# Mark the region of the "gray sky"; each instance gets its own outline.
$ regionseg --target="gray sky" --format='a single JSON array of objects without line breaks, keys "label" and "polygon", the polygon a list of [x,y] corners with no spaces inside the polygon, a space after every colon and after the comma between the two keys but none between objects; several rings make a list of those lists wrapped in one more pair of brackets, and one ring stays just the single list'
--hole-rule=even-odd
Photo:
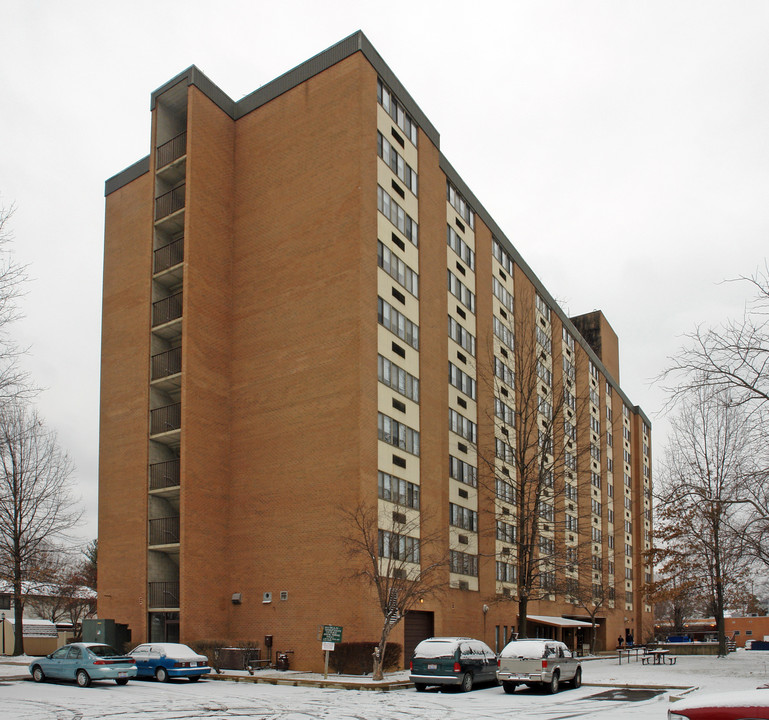
[{"label": "gray sky", "polygon": [[620,337],[621,387],[652,418],[657,455],[663,446],[667,423],[657,416],[664,395],[649,383],[694,325],[741,314],[748,288],[719,281],[754,272],[765,260],[769,214],[769,3],[761,0],[541,0],[458,3],[451,0],[393,0],[389,2],[185,0],[181,3],[5,0],[0,37],[0,204],[18,206],[13,223],[17,259],[30,265],[31,282],[16,333],[32,348],[25,364],[44,388],[37,404],[75,460],[86,513],[82,537],[96,537],[100,315],[105,180],[150,152],[149,93],[193,62],[235,100],[361,28],[441,134],[442,151],[569,315],[601,308]]}]

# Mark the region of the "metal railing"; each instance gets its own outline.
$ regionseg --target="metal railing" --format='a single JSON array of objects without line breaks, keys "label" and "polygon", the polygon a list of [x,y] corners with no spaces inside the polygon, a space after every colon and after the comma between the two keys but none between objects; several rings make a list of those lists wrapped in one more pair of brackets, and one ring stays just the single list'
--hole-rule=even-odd
[{"label": "metal railing", "polygon": [[155,327],[179,318],[182,316],[182,308],[183,292],[179,292],[161,300],[157,301],[152,304],[152,325]]},{"label": "metal railing", "polygon": [[169,243],[164,246],[159,248],[154,251],[154,268],[153,272],[156,274],[176,265],[182,262],[184,258],[184,239],[180,238]]},{"label": "metal railing", "polygon": [[155,199],[155,219],[159,220],[185,207],[185,185],[181,185],[160,196]]},{"label": "metal railing", "polygon": [[148,606],[154,608],[179,608],[179,582],[149,582],[149,593]]},{"label": "metal railing", "polygon": [[175,137],[159,146],[156,151],[156,170],[160,169],[186,154],[186,139],[187,133],[184,131]]},{"label": "metal railing", "polygon": [[180,532],[180,520],[179,516],[169,517],[149,520],[149,545],[159,545],[178,544]]},{"label": "metal railing", "polygon": [[172,460],[154,463],[149,466],[149,474],[150,490],[156,490],[171,487],[175,487],[180,485],[180,461],[178,458]]},{"label": "metal railing", "polygon": [[151,379],[155,380],[173,375],[181,372],[181,366],[182,360],[181,347],[177,347],[155,355],[151,359]]},{"label": "metal railing", "polygon": [[153,435],[166,432],[173,430],[180,429],[181,425],[181,402],[151,410],[150,415],[150,434]]}]

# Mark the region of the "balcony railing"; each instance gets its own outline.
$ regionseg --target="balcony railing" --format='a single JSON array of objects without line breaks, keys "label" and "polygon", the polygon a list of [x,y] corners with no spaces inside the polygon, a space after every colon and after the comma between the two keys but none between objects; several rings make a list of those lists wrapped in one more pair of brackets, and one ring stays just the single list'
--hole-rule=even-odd
[{"label": "balcony railing", "polygon": [[175,403],[170,405],[151,410],[150,416],[150,433],[153,435],[166,432],[173,430],[180,429],[181,425],[181,403]]},{"label": "balcony railing", "polygon": [[169,517],[149,520],[149,545],[159,545],[178,544],[180,532],[180,519],[178,515],[173,517]]},{"label": "balcony railing", "polygon": [[179,318],[182,316],[182,308],[183,292],[178,293],[153,303],[152,308],[152,320],[153,328]]},{"label": "balcony railing", "polygon": [[178,458],[172,460],[151,464],[149,468],[149,474],[150,490],[157,490],[172,487],[176,487],[180,485],[180,462]]},{"label": "balcony railing", "polygon": [[182,156],[186,153],[186,130],[175,137],[159,146],[156,152],[156,170],[160,169]]},{"label": "balcony railing", "polygon": [[184,258],[184,242],[182,237],[154,251],[154,273],[156,274],[176,265],[182,262]]},{"label": "balcony railing", "polygon": [[185,207],[185,185],[182,185],[156,198],[155,203],[155,219],[159,220]]},{"label": "balcony railing", "polygon": [[176,374],[181,372],[181,364],[182,360],[181,347],[176,347],[164,352],[152,356],[151,363],[151,379],[156,380]]},{"label": "balcony railing", "polygon": [[149,595],[148,606],[152,608],[179,608],[179,582],[149,582]]}]

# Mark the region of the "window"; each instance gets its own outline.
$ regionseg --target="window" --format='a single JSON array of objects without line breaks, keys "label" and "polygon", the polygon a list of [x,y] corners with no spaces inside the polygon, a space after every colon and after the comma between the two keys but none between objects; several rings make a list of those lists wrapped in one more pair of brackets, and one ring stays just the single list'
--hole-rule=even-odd
[{"label": "window", "polygon": [[512,328],[507,325],[503,322],[495,315],[492,319],[492,324],[494,328],[494,334],[501,340],[503,345],[505,345],[512,350],[515,343],[515,337]]},{"label": "window", "polygon": [[514,385],[514,373],[500,358],[496,357],[494,359],[494,375],[512,388]]},{"label": "window", "polygon": [[514,456],[512,447],[501,438],[495,438],[495,453],[496,457],[509,464],[514,464]]},{"label": "window", "polygon": [[477,512],[453,503],[449,503],[449,519],[450,525],[474,532],[477,532],[478,527],[477,522]]},{"label": "window", "polygon": [[475,253],[450,225],[447,224],[447,243],[471,270],[475,270]]},{"label": "window", "polygon": [[552,374],[550,370],[543,364],[541,360],[538,360],[537,365],[537,375],[547,386],[552,387]]},{"label": "window", "polygon": [[592,555],[592,570],[602,571],[602,557],[596,555]]},{"label": "window", "polygon": [[[564,420],[564,433],[567,439],[575,441],[576,439],[576,426],[572,424],[569,420]],[[576,470],[576,458],[573,459],[574,466],[575,467],[571,468]]]},{"label": "window", "polygon": [[550,336],[537,325],[536,332],[536,337],[537,341],[542,348],[549,354],[552,352],[552,344]]},{"label": "window", "polygon": [[378,495],[380,499],[386,500],[397,504],[416,509],[419,509],[420,487],[414,484],[383,472],[379,470],[378,477]]},{"label": "window", "polygon": [[577,486],[569,484],[570,483],[565,483],[564,486],[565,495],[568,500],[577,500],[578,494]]},{"label": "window", "polygon": [[419,349],[419,329],[417,325],[408,319],[401,313],[380,297],[378,297],[378,322],[412,347],[417,350]]},{"label": "window", "polygon": [[545,502],[541,502],[539,506],[539,515],[541,519],[547,520],[552,522],[554,518],[554,510],[553,506]]},{"label": "window", "polygon": [[477,487],[477,471],[476,467],[450,455],[449,462],[449,468],[450,476],[458,481],[473,487]]},{"label": "window", "polygon": [[570,532],[578,532],[578,518],[567,513],[565,514],[566,526],[566,530]]},{"label": "window", "polygon": [[564,355],[563,360],[563,370],[565,377],[573,381],[576,373],[575,367]]},{"label": "window", "polygon": [[390,558],[415,563],[420,563],[419,539],[382,530],[379,530],[379,556],[383,558]]},{"label": "window", "polygon": [[590,450],[592,458],[600,463],[601,455],[600,446],[591,443]]},{"label": "window", "polygon": [[515,413],[513,409],[498,398],[495,397],[495,415],[506,425],[515,426]]},{"label": "window", "polygon": [[548,420],[552,420],[552,406],[544,397],[539,397],[539,410],[540,414],[544,416]]},{"label": "window", "polygon": [[449,292],[461,302],[471,312],[475,312],[475,295],[449,270],[447,270]]},{"label": "window", "polygon": [[462,219],[466,221],[471,228],[474,229],[474,222],[475,214],[464,198],[448,180],[447,182],[447,198],[452,207],[455,209]]},{"label": "window", "polygon": [[454,573],[478,577],[478,561],[476,555],[472,555],[458,551],[450,550],[450,571]]},{"label": "window", "polygon": [[415,195],[417,195],[417,173],[405,162],[403,158],[391,145],[387,139],[378,132],[378,155],[390,168],[397,176],[409,189]]},{"label": "window", "polygon": [[591,472],[591,484],[595,487],[599,489],[601,488],[601,478],[600,474],[595,472]]},{"label": "window", "polygon": [[591,530],[591,536],[593,541],[600,543],[602,540],[602,532],[600,528],[594,527]]},{"label": "window", "polygon": [[449,316],[448,319],[448,333],[450,338],[456,342],[469,353],[474,356],[475,354],[475,337],[470,333],[457,321],[453,317]]},{"label": "window", "polygon": [[[577,459],[575,455],[567,450],[564,454],[565,460],[565,464],[568,469],[576,471],[577,467]],[[574,426],[568,425],[572,428]]]},{"label": "window", "polygon": [[493,293],[504,307],[507,308],[510,312],[514,312],[514,300],[513,296],[496,277],[492,278]]},{"label": "window", "polygon": [[540,556],[552,556],[555,551],[555,544],[553,538],[541,537],[539,545],[539,552]]},{"label": "window", "polygon": [[500,582],[515,583],[517,582],[517,566],[514,564],[497,561],[496,564],[496,580]]},{"label": "window", "polygon": [[417,144],[417,125],[389,89],[384,84],[381,79],[378,79],[378,102],[396,123],[416,147]]},{"label": "window", "polygon": [[378,210],[409,240],[416,246],[418,243],[418,225],[382,187],[378,185]]},{"label": "window", "polygon": [[419,403],[419,380],[383,356],[378,355],[378,365],[379,381],[402,395],[415,402]]},{"label": "window", "polygon": [[450,384],[458,389],[473,400],[476,400],[476,381],[458,367],[449,362],[449,380]]},{"label": "window", "polygon": [[593,514],[600,516],[602,515],[602,507],[601,503],[594,499],[591,499],[591,510]]},{"label": "window", "polygon": [[567,331],[565,327],[562,330],[562,336],[564,345],[568,348],[573,351],[575,346],[575,341],[573,336]]},{"label": "window", "polygon": [[625,546],[625,555],[628,557],[632,557],[632,547],[631,545],[626,543]]},{"label": "window", "polygon": [[549,322],[551,318],[551,309],[539,294],[538,292],[536,295],[536,307],[544,318]]},{"label": "window", "polygon": [[589,395],[590,401],[594,406],[599,407],[599,403],[600,401],[598,392],[594,388],[590,388]]},{"label": "window", "polygon": [[495,482],[496,488],[496,495],[499,499],[512,504],[516,504],[516,491],[513,485],[501,479],[497,478]]},{"label": "window", "polygon": [[469,441],[475,443],[477,436],[477,425],[453,409],[449,409],[449,429]]},{"label": "window", "polygon": [[380,241],[378,241],[378,265],[391,277],[415,297],[418,297],[418,275],[386,246]]},{"label": "window", "polygon": [[591,415],[590,418],[590,422],[591,430],[596,433],[600,435],[600,421],[595,416]]},{"label": "window", "polygon": [[517,529],[514,525],[500,521],[496,521],[496,539],[503,542],[514,543],[517,541]]},{"label": "window", "polygon": [[507,273],[512,276],[513,272],[513,262],[512,258],[506,250],[502,246],[500,242],[495,238],[493,238],[493,255],[502,266]]},{"label": "window", "polygon": [[379,412],[378,417],[378,436],[380,440],[394,446],[418,456],[420,451],[419,442],[419,433],[405,425]]}]

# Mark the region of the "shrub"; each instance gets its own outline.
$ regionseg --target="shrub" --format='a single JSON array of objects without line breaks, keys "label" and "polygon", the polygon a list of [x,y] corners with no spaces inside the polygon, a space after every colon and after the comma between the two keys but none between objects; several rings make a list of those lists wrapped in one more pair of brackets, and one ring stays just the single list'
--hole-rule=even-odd
[{"label": "shrub", "polygon": [[[329,662],[333,670],[338,673],[364,675],[372,672],[372,656],[379,642],[365,641],[350,642],[336,643],[334,651],[330,655]],[[385,671],[399,669],[399,663],[401,652],[401,645],[397,643],[388,643],[385,650],[385,660],[383,668]]]}]

